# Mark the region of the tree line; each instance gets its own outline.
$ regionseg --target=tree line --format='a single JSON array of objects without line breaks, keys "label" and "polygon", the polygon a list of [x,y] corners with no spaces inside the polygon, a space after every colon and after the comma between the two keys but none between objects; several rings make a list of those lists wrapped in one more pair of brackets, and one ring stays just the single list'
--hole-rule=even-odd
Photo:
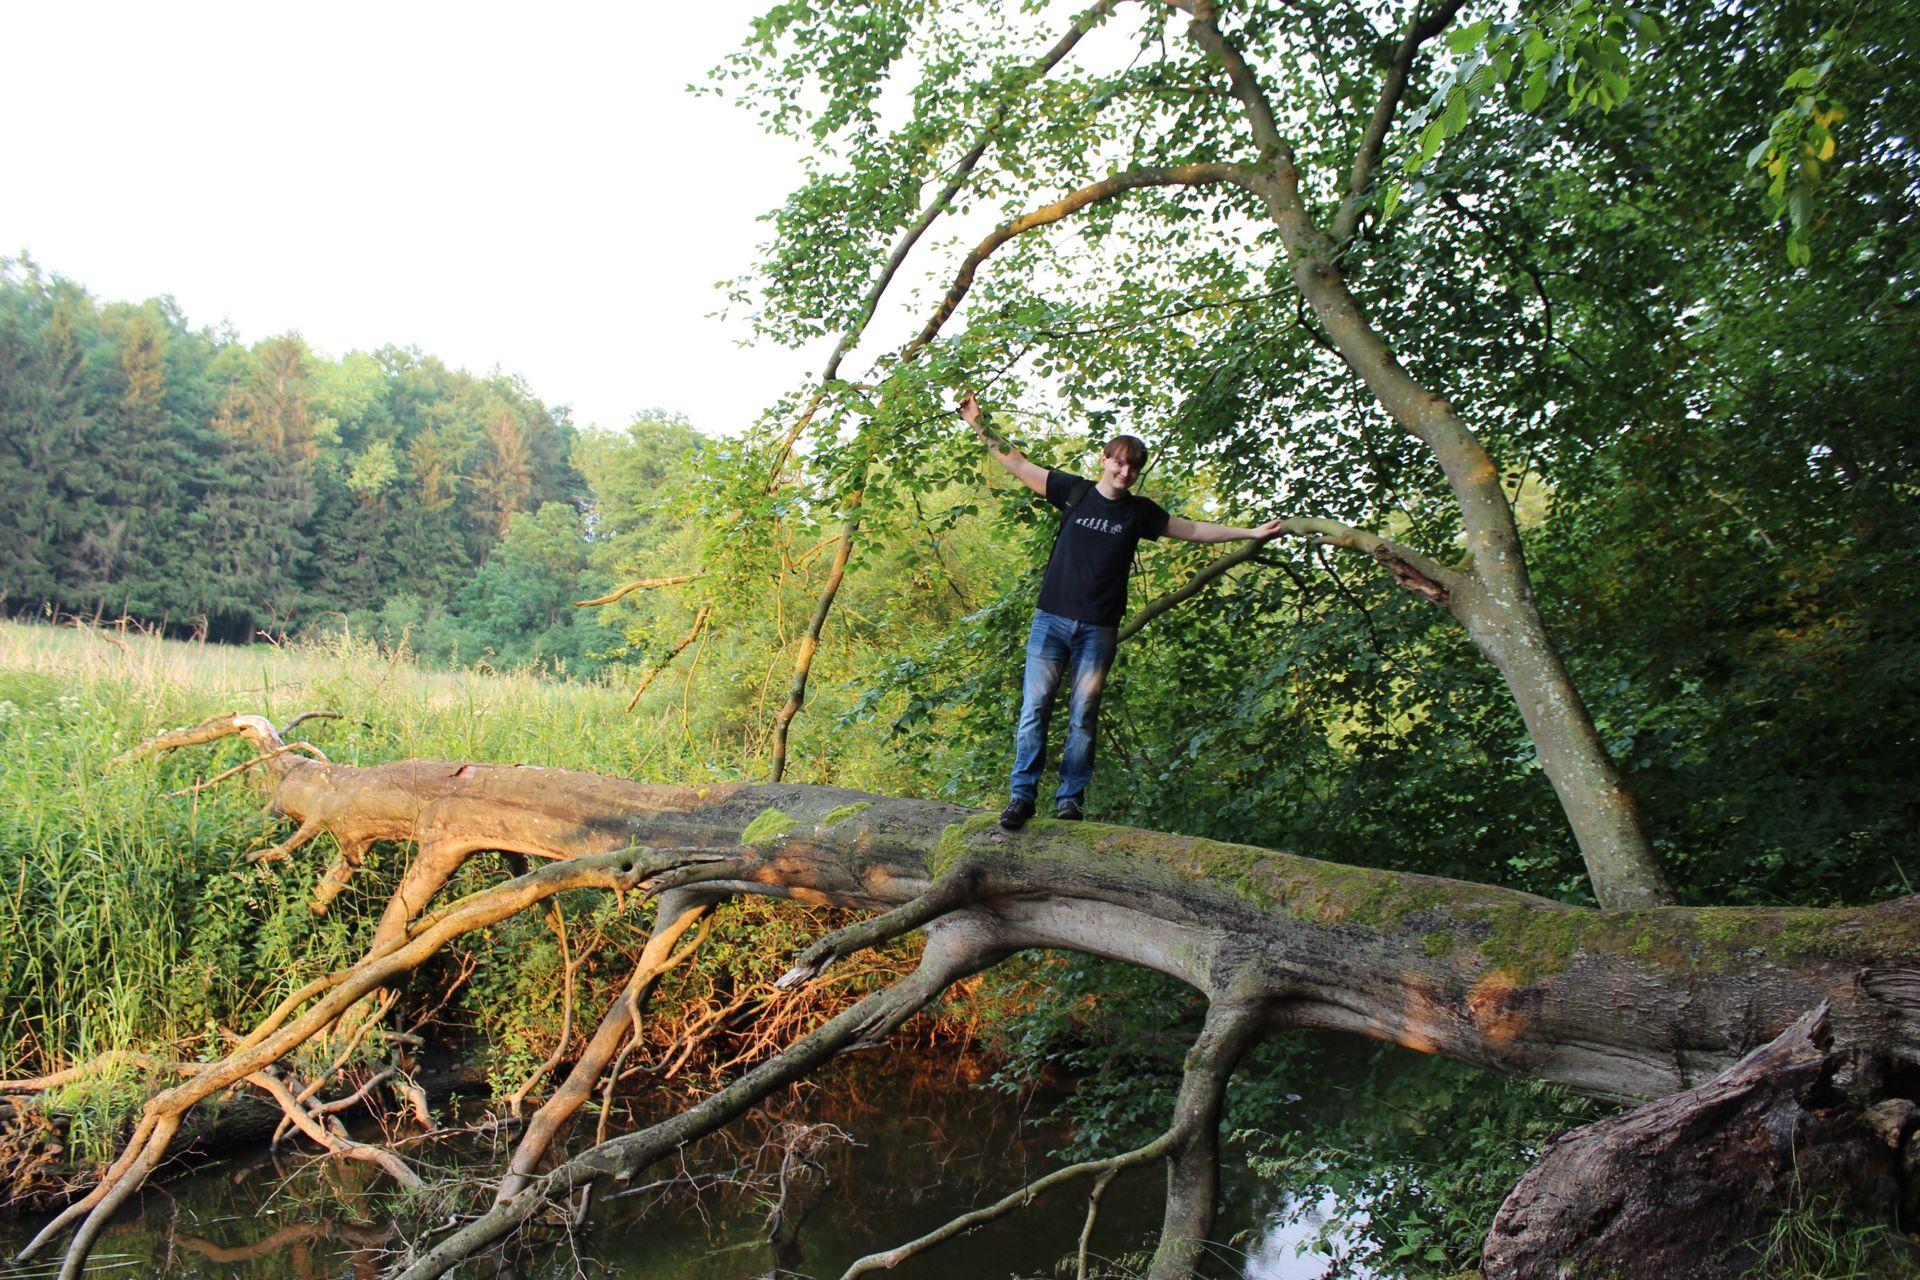
[{"label": "tree line", "polygon": [[406,597],[428,610],[452,605],[520,514],[577,500],[584,487],[569,454],[576,431],[564,408],[549,407],[517,377],[454,370],[417,350],[391,346],[329,360],[292,334],[244,344],[231,335],[191,326],[170,299],[102,304],[76,283],[46,275],[27,259],[0,268],[0,482],[10,498],[0,516],[0,597],[8,610],[119,618],[218,640],[241,641]]}]

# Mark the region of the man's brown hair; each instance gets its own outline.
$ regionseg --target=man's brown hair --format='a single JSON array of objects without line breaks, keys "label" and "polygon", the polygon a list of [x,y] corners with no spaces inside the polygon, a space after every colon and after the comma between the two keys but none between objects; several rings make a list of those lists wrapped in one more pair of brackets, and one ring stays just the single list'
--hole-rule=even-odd
[{"label": "man's brown hair", "polygon": [[1122,434],[1114,437],[1106,443],[1102,450],[1102,455],[1121,459],[1128,462],[1137,470],[1144,469],[1148,458],[1148,449],[1144,441],[1134,435]]}]

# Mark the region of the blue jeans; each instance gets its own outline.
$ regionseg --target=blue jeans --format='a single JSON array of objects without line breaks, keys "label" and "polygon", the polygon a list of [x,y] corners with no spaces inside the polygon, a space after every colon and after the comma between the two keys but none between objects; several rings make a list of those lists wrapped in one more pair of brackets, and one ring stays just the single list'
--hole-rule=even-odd
[{"label": "blue jeans", "polygon": [[1061,763],[1056,805],[1070,801],[1081,805],[1094,767],[1096,725],[1100,701],[1117,646],[1117,627],[1094,625],[1036,609],[1029,636],[1010,790],[1012,798],[1036,799],[1053,706],[1063,675],[1070,670],[1069,725]]}]

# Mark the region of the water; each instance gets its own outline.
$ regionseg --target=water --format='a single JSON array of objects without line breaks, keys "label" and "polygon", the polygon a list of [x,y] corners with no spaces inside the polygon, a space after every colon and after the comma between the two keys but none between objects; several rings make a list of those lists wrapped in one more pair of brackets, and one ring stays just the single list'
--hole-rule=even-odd
[{"label": "water", "polygon": [[[641,1175],[642,1187],[601,1196],[582,1232],[510,1258],[504,1270],[474,1263],[460,1274],[555,1280],[585,1275],[663,1280],[750,1280],[772,1271],[766,1225],[784,1150],[798,1137],[812,1144],[817,1174],[793,1165],[788,1181],[819,1194],[800,1231],[799,1273],[831,1280],[860,1256],[915,1238],[1056,1168],[1067,1133],[1035,1119],[1046,1103],[973,1087],[951,1063],[934,1070],[903,1056],[852,1063],[756,1112],[735,1129]],[[87,1274],[102,1276],[255,1277],[288,1280],[375,1276],[403,1242],[392,1226],[391,1184],[362,1164],[263,1153],[206,1164],[187,1176],[154,1186],[102,1236]],[[1067,1186],[885,1274],[905,1280],[1070,1276],[1091,1179]],[[1208,1274],[1250,1280],[1312,1280],[1327,1273],[1328,1257],[1296,1254],[1296,1245],[1317,1231],[1311,1220],[1285,1229],[1272,1224],[1285,1194],[1253,1179],[1239,1158],[1228,1158],[1218,1238],[1240,1242],[1214,1251]],[[1091,1261],[1138,1265],[1159,1227],[1165,1173],[1156,1166],[1123,1174],[1106,1190],[1090,1245]],[[406,1153],[420,1167],[481,1173],[501,1167],[509,1137],[472,1136]],[[0,1217],[0,1246],[10,1256],[39,1222]],[[426,1212],[437,1237],[446,1208]],[[57,1269],[35,1265],[28,1277]]]}]

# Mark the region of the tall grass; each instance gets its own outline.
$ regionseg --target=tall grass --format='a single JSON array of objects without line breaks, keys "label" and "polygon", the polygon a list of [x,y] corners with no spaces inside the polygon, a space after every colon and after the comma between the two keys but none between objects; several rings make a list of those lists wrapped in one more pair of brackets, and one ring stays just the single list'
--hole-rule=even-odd
[{"label": "tall grass", "polygon": [[184,798],[164,796],[247,756],[237,741],[109,769],[112,756],[165,729],[224,711],[258,711],[281,723],[304,710],[335,710],[344,719],[310,722],[301,728],[337,762],[368,763],[412,756],[538,764],[691,781],[726,775],[740,763],[685,749],[648,749],[623,713],[624,695],[604,684],[559,682],[531,672],[428,672],[348,638],[317,648],[199,646],[146,636],[0,623],[0,1078],[53,1071],[113,1049],[137,1049],[187,1058],[212,1053],[221,1037],[283,991],[348,958],[363,936],[368,914],[349,900],[322,922],[305,905],[320,857],[295,858],[276,867],[248,867],[243,856],[281,834],[241,779]]}]

